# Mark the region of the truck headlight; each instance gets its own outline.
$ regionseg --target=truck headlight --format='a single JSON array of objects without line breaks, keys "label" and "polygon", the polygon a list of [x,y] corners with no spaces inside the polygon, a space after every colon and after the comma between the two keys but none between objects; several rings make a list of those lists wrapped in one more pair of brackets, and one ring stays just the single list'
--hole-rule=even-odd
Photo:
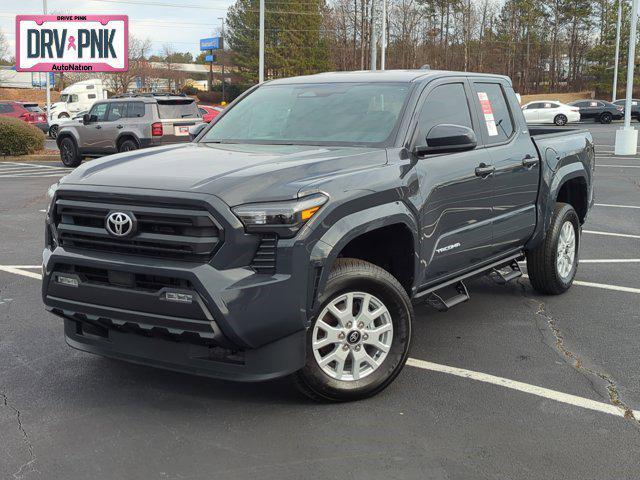
[{"label": "truck headlight", "polygon": [[311,219],[329,198],[322,194],[314,194],[291,201],[257,203],[237,206],[232,208],[233,213],[243,222],[246,232],[253,233],[273,232],[284,238],[292,238],[307,221]]},{"label": "truck headlight", "polygon": [[55,182],[57,183],[53,184],[48,188],[47,193],[48,202],[47,204],[46,213],[47,217],[48,217],[51,210],[52,204],[55,194],[59,187],[59,182]]}]

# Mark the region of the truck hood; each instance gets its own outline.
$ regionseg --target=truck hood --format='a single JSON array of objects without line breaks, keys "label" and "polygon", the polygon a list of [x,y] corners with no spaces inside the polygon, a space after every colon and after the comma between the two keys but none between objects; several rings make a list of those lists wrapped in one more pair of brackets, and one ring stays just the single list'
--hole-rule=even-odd
[{"label": "truck hood", "polygon": [[152,148],[119,154],[86,163],[76,169],[61,182],[65,185],[94,185],[98,187],[123,187],[196,192],[216,195],[231,206],[257,201],[283,200],[297,197],[299,191],[306,186],[333,176],[381,165],[387,162],[385,149],[358,147],[327,147],[311,146],[190,143]]}]

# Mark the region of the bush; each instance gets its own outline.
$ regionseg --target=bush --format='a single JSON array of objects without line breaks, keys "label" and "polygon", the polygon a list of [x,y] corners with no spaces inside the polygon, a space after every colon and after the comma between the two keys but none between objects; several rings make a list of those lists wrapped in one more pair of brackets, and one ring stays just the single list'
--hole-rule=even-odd
[{"label": "bush", "polygon": [[0,154],[7,155],[20,155],[31,154],[44,148],[45,135],[41,130],[36,127],[16,118],[4,117],[0,117]]},{"label": "bush", "polygon": [[201,91],[197,93],[197,97],[200,103],[209,104],[219,104],[222,100],[222,96],[221,92],[215,92],[217,91],[209,92]]}]

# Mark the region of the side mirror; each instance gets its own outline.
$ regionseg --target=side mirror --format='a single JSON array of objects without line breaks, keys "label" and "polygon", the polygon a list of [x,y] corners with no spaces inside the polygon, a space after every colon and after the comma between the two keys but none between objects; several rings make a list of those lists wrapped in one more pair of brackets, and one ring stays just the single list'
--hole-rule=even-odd
[{"label": "side mirror", "polygon": [[202,131],[207,125],[206,123],[199,123],[201,124],[194,125],[190,127],[189,128],[189,135],[190,141],[193,141]]},{"label": "side mirror", "polygon": [[82,116],[82,123],[86,125],[87,124],[91,122],[91,115],[87,113]]},{"label": "side mirror", "polygon": [[431,153],[444,153],[464,151],[474,149],[477,145],[477,139],[475,133],[472,129],[465,126],[448,124],[440,124],[431,128],[426,137],[426,145],[418,146],[414,148],[414,153],[419,156]]}]

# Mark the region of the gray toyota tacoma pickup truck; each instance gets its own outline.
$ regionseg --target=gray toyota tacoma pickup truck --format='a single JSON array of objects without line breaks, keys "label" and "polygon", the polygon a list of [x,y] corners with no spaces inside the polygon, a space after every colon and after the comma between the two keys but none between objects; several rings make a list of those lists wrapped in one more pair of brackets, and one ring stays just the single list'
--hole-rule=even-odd
[{"label": "gray toyota tacoma pickup truck", "polygon": [[317,400],[342,401],[372,396],[389,385],[403,368],[409,352],[415,303],[423,301],[442,311],[470,298],[465,280],[487,274],[501,284],[522,275],[518,261],[526,259],[528,276],[533,287],[542,294],[561,294],[570,287],[576,273],[581,227],[593,202],[594,144],[590,134],[584,130],[527,128],[509,78],[493,75],[422,70],[330,73],[271,81],[249,90],[201,131],[192,142],[118,154],[83,165],[51,187],[43,262],[43,299],[47,309],[63,319],[66,342],[76,349],[127,361],[229,380],[256,381],[291,375],[300,390]]}]

